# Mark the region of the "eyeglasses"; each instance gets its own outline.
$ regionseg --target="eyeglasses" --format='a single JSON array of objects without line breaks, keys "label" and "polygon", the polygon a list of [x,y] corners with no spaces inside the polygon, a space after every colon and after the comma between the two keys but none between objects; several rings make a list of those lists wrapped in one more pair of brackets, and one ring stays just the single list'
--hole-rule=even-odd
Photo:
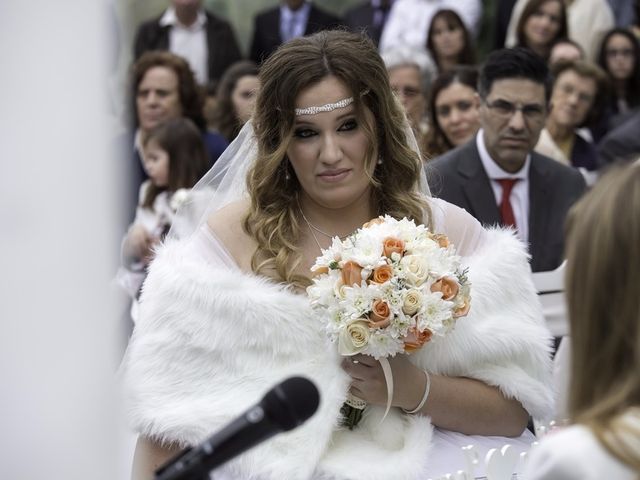
[{"label": "eyeglasses", "polygon": [[544,119],[546,113],[546,109],[543,105],[537,104],[533,104],[517,105],[507,101],[499,99],[493,102],[484,101],[485,105],[492,110],[495,115],[504,119],[509,119],[514,115],[516,111],[521,111],[523,116],[526,120],[538,122]]},{"label": "eyeglasses", "polygon": [[609,57],[614,57],[618,56],[625,57],[632,57],[633,55],[633,50],[631,49],[607,49],[606,52],[606,56]]}]

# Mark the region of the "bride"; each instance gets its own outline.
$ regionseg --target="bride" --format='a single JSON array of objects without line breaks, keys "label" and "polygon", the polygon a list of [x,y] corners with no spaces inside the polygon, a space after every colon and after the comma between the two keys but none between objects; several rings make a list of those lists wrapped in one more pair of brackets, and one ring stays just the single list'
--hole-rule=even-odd
[{"label": "bride", "polygon": [[[524,432],[529,416],[544,418],[551,410],[549,339],[531,282],[525,249],[509,231],[485,230],[464,210],[430,197],[419,153],[403,112],[391,91],[384,66],[372,43],[359,35],[334,30],[287,42],[263,64],[260,75],[262,84],[253,119],[193,193],[194,199],[210,198],[198,221],[192,211],[173,225],[181,240],[169,240],[157,253],[142,292],[140,314],[123,367],[131,421],[140,435],[134,462],[134,478],[152,478],[152,472],[182,448],[199,443],[257,401],[269,388],[290,375],[303,375],[313,380],[321,392],[319,411],[302,427],[275,437],[225,465],[224,472],[231,478],[347,478],[351,479],[426,478],[442,460],[442,452],[481,441],[468,435],[520,437],[523,444],[533,439]],[[459,320],[453,333],[428,343],[413,355],[398,355],[390,360],[393,374],[393,409],[381,423],[388,393],[380,363],[362,355],[345,362],[327,342],[322,322],[311,309],[303,289],[310,284],[310,267],[334,236],[345,237],[367,221],[382,214],[409,218],[451,238],[469,271],[473,304],[469,315]],[[364,418],[352,431],[340,426],[340,408],[349,391],[367,402]]]}]

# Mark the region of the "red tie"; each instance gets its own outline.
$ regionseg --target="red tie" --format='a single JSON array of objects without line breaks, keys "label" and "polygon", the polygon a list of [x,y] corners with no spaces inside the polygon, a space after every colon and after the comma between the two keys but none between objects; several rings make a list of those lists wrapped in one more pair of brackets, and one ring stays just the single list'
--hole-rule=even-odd
[{"label": "red tie", "polygon": [[517,227],[513,210],[510,199],[511,192],[514,185],[518,180],[517,178],[507,178],[503,179],[497,179],[502,188],[502,200],[500,206],[500,212],[502,221],[502,225],[507,226]]}]

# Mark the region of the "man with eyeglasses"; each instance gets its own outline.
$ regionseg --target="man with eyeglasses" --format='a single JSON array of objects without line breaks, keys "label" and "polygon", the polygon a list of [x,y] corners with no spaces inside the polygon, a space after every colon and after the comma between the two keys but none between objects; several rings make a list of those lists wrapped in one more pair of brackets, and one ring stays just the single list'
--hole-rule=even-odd
[{"label": "man with eyeglasses", "polygon": [[563,262],[563,223],[568,210],[585,190],[585,182],[578,171],[533,151],[545,122],[551,90],[551,78],[545,61],[525,48],[496,50],[490,54],[480,73],[479,86],[481,129],[473,140],[430,162],[430,185],[435,195],[465,209],[485,225],[500,225],[514,228],[518,237],[529,246],[532,271],[546,271],[554,269]]}]

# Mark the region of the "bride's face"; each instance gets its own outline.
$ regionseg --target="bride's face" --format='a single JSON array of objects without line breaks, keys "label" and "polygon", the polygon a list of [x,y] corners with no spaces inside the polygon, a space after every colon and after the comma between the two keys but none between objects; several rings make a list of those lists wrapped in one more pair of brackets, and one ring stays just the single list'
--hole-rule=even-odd
[{"label": "bride's face", "polygon": [[[302,196],[326,208],[344,208],[369,197],[370,179],[376,164],[372,161],[367,175],[365,164],[369,140],[352,104],[346,107],[309,115],[300,115],[295,117],[293,138],[286,152],[302,188]],[[331,104],[353,96],[352,92],[336,77],[330,76],[302,91],[296,99],[295,108],[303,108]],[[366,121],[373,123],[373,114],[365,108]]]}]

